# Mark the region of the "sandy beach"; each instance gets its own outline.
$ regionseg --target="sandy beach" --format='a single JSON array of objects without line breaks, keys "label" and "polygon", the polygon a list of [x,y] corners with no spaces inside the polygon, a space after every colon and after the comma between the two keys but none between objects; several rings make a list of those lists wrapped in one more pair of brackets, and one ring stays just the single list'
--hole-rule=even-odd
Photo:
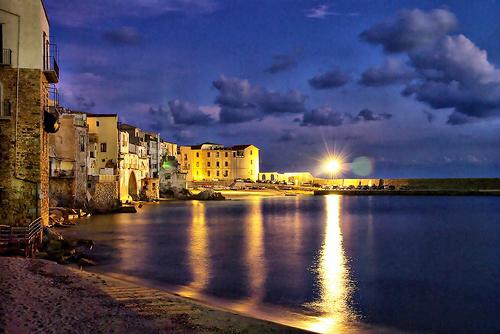
[{"label": "sandy beach", "polygon": [[100,274],[83,271],[76,268],[60,265],[46,260],[0,257],[0,293],[2,297],[0,305],[0,333],[162,333],[303,333],[303,331],[264,321],[253,319],[226,311],[209,307],[200,303],[179,297],[164,291],[142,286]]}]

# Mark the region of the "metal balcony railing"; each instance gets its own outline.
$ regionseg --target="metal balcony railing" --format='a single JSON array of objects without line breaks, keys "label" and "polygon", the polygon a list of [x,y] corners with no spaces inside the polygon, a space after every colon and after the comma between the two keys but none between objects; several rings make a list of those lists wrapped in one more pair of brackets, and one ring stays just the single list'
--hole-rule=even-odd
[{"label": "metal balcony railing", "polygon": [[11,117],[12,113],[12,109],[11,111],[12,106],[10,101],[3,101],[0,105],[0,117]]},{"label": "metal balcony railing", "polygon": [[48,92],[48,105],[49,109],[59,109],[59,93],[57,87],[54,85],[49,85]]},{"label": "metal balcony railing", "polygon": [[50,49],[49,54],[45,56],[45,58],[43,62],[43,69],[49,83],[56,83],[59,81],[59,77],[58,54],[58,49],[56,44],[51,43],[50,46],[49,51]]},{"label": "metal balcony railing", "polygon": [[12,65],[12,50],[10,49],[2,49],[2,51],[0,55],[1,56],[0,61],[0,65]]}]

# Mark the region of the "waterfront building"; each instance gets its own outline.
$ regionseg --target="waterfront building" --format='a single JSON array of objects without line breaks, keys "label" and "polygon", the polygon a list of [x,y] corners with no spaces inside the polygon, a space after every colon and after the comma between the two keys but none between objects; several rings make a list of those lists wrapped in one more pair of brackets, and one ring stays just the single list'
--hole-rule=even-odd
[{"label": "waterfront building", "polygon": [[292,183],[295,185],[313,184],[314,180],[314,176],[309,172],[289,172],[285,173],[273,172],[261,172],[258,177],[259,181],[266,182],[283,182]]},{"label": "waterfront building", "polygon": [[49,195],[51,206],[63,206],[77,208],[84,208],[86,201],[87,177],[88,172],[87,167],[89,156],[89,140],[88,129],[86,120],[87,114],[65,110],[60,119],[60,127],[57,133],[49,135]]},{"label": "waterfront building", "polygon": [[210,143],[203,143],[203,144],[191,146],[180,146],[179,160],[181,171],[187,173],[187,182],[205,181],[209,181],[225,183],[232,182],[237,179],[244,179],[257,180],[259,172],[259,149],[253,145],[237,145],[229,147],[220,144]]},{"label": "waterfront building", "polygon": [[153,178],[158,177],[158,173],[160,168],[161,158],[161,140],[159,134],[149,133],[145,133],[145,136],[144,136],[147,149],[147,153],[149,158],[149,177]]},{"label": "waterfront building", "polygon": [[120,201],[125,202],[139,199],[143,187],[147,186],[150,181],[146,180],[150,174],[148,150],[148,145],[145,134],[142,130],[134,126],[126,124],[119,124],[119,168],[118,173],[119,177]]},{"label": "waterfront building", "polygon": [[187,173],[180,170],[180,165],[177,160],[175,156],[166,156],[163,160],[160,169],[159,174],[160,188],[160,192],[164,193],[170,190],[179,190],[187,188]]},{"label": "waterfront building", "polygon": [[41,0],[22,1],[16,0],[1,0],[0,5],[0,158],[2,162],[0,166],[0,223],[12,226],[26,226],[36,220],[48,225],[49,205],[49,173],[48,134],[56,132],[58,127],[58,97],[55,85],[59,80],[59,71],[56,46],[51,39],[50,27],[47,13]]}]

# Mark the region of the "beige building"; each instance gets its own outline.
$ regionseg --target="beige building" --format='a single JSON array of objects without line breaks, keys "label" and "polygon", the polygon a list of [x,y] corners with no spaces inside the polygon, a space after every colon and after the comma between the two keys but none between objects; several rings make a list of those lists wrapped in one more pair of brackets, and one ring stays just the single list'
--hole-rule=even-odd
[{"label": "beige building", "polygon": [[49,135],[49,173],[50,180],[49,185],[51,205],[79,208],[83,208],[86,203],[87,175],[88,173],[87,167],[89,142],[88,130],[85,113],[70,112],[68,111],[60,116],[60,127],[57,133]]},{"label": "beige building", "polygon": [[12,226],[25,226],[36,220],[48,224],[49,191],[48,133],[56,132],[58,128],[57,90],[54,85],[59,81],[59,71],[56,46],[50,41],[50,30],[48,18],[42,0],[1,0],[0,5],[0,158],[2,162],[0,168],[0,223]]},{"label": "beige building", "polygon": [[187,182],[208,181],[231,182],[237,179],[246,179],[257,180],[259,172],[259,149],[253,145],[237,145],[229,147],[224,147],[223,145],[211,143],[203,143],[203,144],[192,146],[180,146],[178,158],[181,171],[187,173]]},{"label": "beige building", "polygon": [[89,114],[87,116],[87,122],[90,142],[89,175],[117,175],[118,151],[118,116],[115,114]]}]

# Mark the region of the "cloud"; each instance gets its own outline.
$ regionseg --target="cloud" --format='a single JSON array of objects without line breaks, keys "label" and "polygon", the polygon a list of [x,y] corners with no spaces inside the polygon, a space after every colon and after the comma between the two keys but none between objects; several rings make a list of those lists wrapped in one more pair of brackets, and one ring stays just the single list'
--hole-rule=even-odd
[{"label": "cloud", "polygon": [[310,79],[309,83],[313,88],[318,90],[336,88],[340,87],[348,83],[351,79],[349,74],[345,73],[338,69],[334,69],[332,70],[316,76]]},{"label": "cloud", "polygon": [[267,68],[264,71],[268,73],[273,74],[290,70],[296,67],[298,63],[296,55],[292,55],[280,54],[281,55],[277,55],[273,56],[273,63]]},{"label": "cloud", "polygon": [[167,14],[200,15],[208,14],[212,13],[218,9],[218,3],[214,0],[128,0],[125,5],[123,1],[113,0],[87,0],[83,1],[65,0],[46,0],[45,3],[51,20],[65,26],[78,27],[86,26],[91,23],[108,19],[114,19],[126,17],[137,17],[141,18],[156,17]]},{"label": "cloud", "polygon": [[330,6],[324,4],[311,8],[306,11],[306,15],[304,15],[308,18],[315,19],[323,19],[327,17],[328,16],[359,16],[359,13],[355,12],[345,13],[340,13],[332,11],[330,11]]},{"label": "cloud", "polygon": [[427,120],[429,123],[433,123],[435,121],[436,117],[432,112],[427,110],[423,110],[424,115],[425,115]]},{"label": "cloud", "polygon": [[411,96],[434,109],[451,109],[452,113],[448,120],[448,124],[456,125],[472,122],[476,120],[500,116],[500,70],[488,60],[486,51],[479,49],[475,44],[462,34],[454,35],[447,35],[457,24],[455,16],[446,10],[435,10],[428,12],[414,10],[400,12],[397,19],[376,25],[363,33],[365,39],[371,43],[383,45],[385,51],[405,51],[410,61],[410,65],[416,74],[414,80],[408,82],[402,92],[402,96]]},{"label": "cloud", "polygon": [[378,45],[381,44],[386,52],[391,53],[410,51],[414,49],[431,43],[455,29],[458,24],[455,15],[447,10],[443,9],[436,9],[426,12],[419,9],[403,10],[398,13],[396,18],[377,24],[362,32],[360,38],[369,43]]},{"label": "cloud", "polygon": [[247,80],[236,78],[230,78],[223,76],[213,82],[213,86],[219,91],[214,102],[220,107],[220,123],[239,123],[259,119],[268,115],[288,113],[303,113],[305,110],[305,101],[307,97],[298,91],[293,90],[283,93],[273,92],[259,86],[253,85]]},{"label": "cloud", "polygon": [[321,108],[313,109],[304,113],[304,116],[301,125],[304,126],[341,126],[344,122],[345,118],[344,114],[335,111],[330,107],[323,107]]},{"label": "cloud", "polygon": [[387,120],[391,118],[392,118],[392,114],[388,113],[376,113],[369,109],[364,109],[359,112],[357,116],[353,118],[353,122],[357,122],[364,121],[368,122],[373,121],[378,121]]},{"label": "cloud", "polygon": [[175,99],[168,103],[170,111],[172,115],[173,121],[174,124],[185,125],[199,125],[204,126],[209,125],[214,122],[214,119],[209,115],[205,113],[197,106],[191,103]]},{"label": "cloud", "polygon": [[122,27],[107,31],[103,35],[104,38],[111,43],[117,45],[127,45],[136,44],[140,42],[141,38],[138,32],[135,28],[131,27]]},{"label": "cloud", "polygon": [[293,140],[297,138],[297,135],[295,131],[293,130],[287,129],[282,131],[282,135],[279,137],[279,141],[284,142],[288,142]]},{"label": "cloud", "polygon": [[324,5],[319,5],[308,10],[306,14],[306,17],[316,19],[322,19],[330,15],[334,15],[334,13],[329,11],[329,7],[330,6],[322,4]]},{"label": "cloud", "polygon": [[377,67],[373,67],[363,72],[360,80],[360,84],[367,86],[381,86],[394,84],[399,83],[405,83],[410,81],[414,78],[416,74],[414,70],[405,64],[400,60],[396,58],[388,58],[381,66]]},{"label": "cloud", "polygon": [[486,52],[481,50],[463,35],[444,37],[431,47],[409,53],[412,64],[421,77],[418,81],[408,84],[402,93],[406,96],[414,96],[417,100],[425,103],[435,109],[452,109],[456,112],[468,116],[458,121],[458,114],[447,123],[454,124],[475,118],[486,118],[494,116],[500,116],[500,70],[488,61]]}]

